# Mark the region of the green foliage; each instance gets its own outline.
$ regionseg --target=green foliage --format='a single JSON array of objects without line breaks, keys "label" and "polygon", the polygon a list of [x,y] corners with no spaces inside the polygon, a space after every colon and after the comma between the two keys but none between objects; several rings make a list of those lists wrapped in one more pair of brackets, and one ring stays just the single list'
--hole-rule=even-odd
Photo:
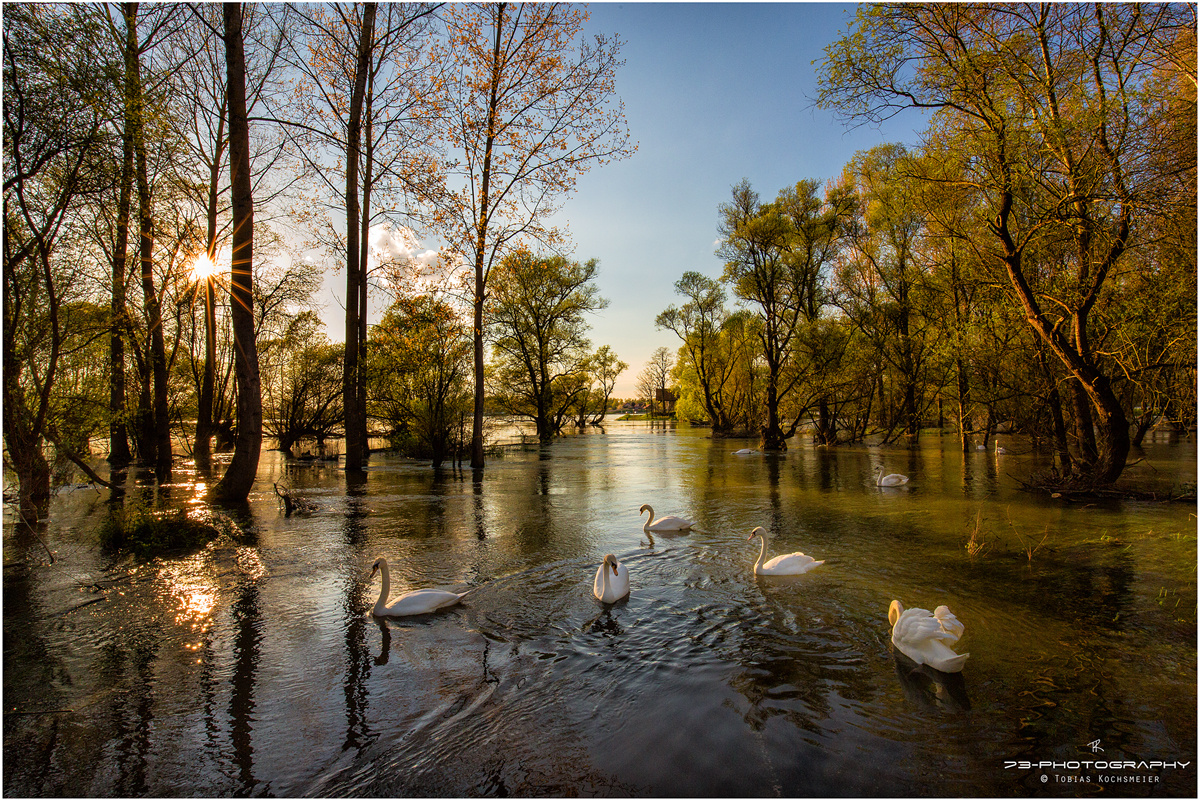
[{"label": "green foliage", "polygon": [[459,428],[471,402],[466,381],[472,353],[468,330],[455,311],[446,301],[430,294],[398,299],[372,330],[367,362],[368,400],[370,413],[387,424],[391,445],[406,455],[432,459],[436,467],[458,444]]},{"label": "green foliage", "polygon": [[107,550],[128,552],[140,559],[191,550],[201,547],[222,535],[237,537],[241,532],[228,517],[210,512],[195,514],[182,509],[156,513],[142,508],[116,510],[100,524],[98,531],[100,545]]},{"label": "green foliage", "polygon": [[517,250],[492,272],[492,293],[487,310],[493,345],[493,396],[504,412],[529,418],[535,423],[539,439],[548,440],[560,431],[578,397],[587,390],[591,378],[589,371],[593,359],[586,333],[585,315],[608,306],[593,282],[599,268],[596,259],[583,263],[569,261],[562,256],[539,257],[526,250]]}]

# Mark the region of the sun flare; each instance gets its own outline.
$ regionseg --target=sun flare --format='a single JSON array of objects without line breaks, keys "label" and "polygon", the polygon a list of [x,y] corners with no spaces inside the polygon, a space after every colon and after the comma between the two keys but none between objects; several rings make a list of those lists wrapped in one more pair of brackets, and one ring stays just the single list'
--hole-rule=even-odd
[{"label": "sun flare", "polygon": [[217,273],[218,269],[216,265],[206,253],[202,253],[196,259],[192,267],[192,275],[194,280],[199,281],[207,279]]}]

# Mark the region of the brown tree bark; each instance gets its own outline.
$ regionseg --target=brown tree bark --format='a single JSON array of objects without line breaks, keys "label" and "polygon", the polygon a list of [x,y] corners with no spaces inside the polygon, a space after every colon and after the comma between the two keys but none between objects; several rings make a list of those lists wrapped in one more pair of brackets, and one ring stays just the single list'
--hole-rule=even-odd
[{"label": "brown tree bark", "polygon": [[364,265],[360,252],[360,237],[365,235],[360,217],[359,173],[362,145],[362,121],[376,10],[375,3],[367,3],[364,8],[355,73],[355,80],[350,102],[347,132],[346,177],[347,276],[343,404],[345,419],[345,467],[348,472],[362,472],[366,456],[366,422],[359,401],[363,379],[361,365],[361,294],[365,285]]},{"label": "brown tree bark", "polygon": [[231,285],[231,320],[235,343],[234,356],[237,391],[237,429],[232,460],[224,475],[211,492],[214,499],[226,501],[245,501],[256,477],[262,441],[261,388],[254,325],[253,302],[253,200],[250,170],[250,152],[246,105],[245,66],[242,32],[242,6],[236,2],[223,5],[228,88],[230,175],[233,223]]}]

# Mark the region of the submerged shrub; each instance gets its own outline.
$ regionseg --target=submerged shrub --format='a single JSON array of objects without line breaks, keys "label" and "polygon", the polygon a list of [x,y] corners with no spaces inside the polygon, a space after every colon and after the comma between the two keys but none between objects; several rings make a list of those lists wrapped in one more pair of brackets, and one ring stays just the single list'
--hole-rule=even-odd
[{"label": "submerged shrub", "polygon": [[157,513],[142,509],[114,511],[101,525],[98,532],[100,544],[106,549],[131,552],[140,559],[166,553],[190,550],[204,546],[222,534],[236,536],[238,530],[233,521],[221,515],[205,512],[191,516],[186,509]]}]

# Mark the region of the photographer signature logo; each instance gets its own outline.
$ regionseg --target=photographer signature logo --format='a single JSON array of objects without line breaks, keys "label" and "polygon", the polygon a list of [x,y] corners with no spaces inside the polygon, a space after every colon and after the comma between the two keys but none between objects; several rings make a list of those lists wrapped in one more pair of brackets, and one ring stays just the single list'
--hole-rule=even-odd
[{"label": "photographer signature logo", "polygon": [[[1014,769],[1024,771],[1034,770],[1045,771],[1039,778],[1041,783],[1046,784],[1053,778],[1056,783],[1089,783],[1112,784],[1143,783],[1157,784],[1161,782],[1163,771],[1185,769],[1191,765],[1190,761],[1146,760],[1132,760],[1108,758],[1099,760],[1085,759],[1070,759],[1062,761],[1046,760],[1005,760],[1004,765],[1005,770]],[[1099,738],[1080,748],[1089,750],[1093,754],[1102,754],[1104,749]]]}]

